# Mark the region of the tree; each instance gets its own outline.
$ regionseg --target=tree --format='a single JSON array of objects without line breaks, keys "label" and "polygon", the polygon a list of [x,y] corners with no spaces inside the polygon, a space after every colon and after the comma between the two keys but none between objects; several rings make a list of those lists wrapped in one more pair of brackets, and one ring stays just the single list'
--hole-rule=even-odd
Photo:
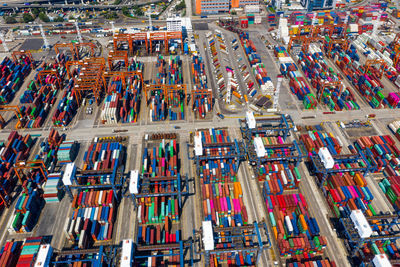
[{"label": "tree", "polygon": [[23,19],[24,23],[28,23],[34,21],[34,19],[30,13],[24,13],[23,15]]},{"label": "tree", "polygon": [[285,4],[288,5],[290,2],[290,0],[285,0]]},{"label": "tree", "polygon": [[58,16],[52,21],[57,22],[64,22],[64,18],[59,16]]},{"label": "tree", "polygon": [[13,17],[9,16],[5,16],[3,17],[4,19],[6,24],[12,24],[17,22],[17,20]]},{"label": "tree", "polygon": [[117,5],[121,4],[122,0],[115,0],[113,4],[116,5]]},{"label": "tree", "polygon": [[48,16],[44,12],[40,12],[39,15],[39,19],[43,21],[44,22],[49,22],[50,20]]},{"label": "tree", "polygon": [[229,13],[232,15],[237,15],[236,11],[233,10]]},{"label": "tree", "polygon": [[133,6],[134,13],[136,16],[140,16],[139,17],[144,15],[144,13],[140,7],[138,6]]},{"label": "tree", "polygon": [[124,15],[128,17],[132,17],[131,16],[129,9],[126,7],[122,7],[122,10],[121,8],[123,15]]},{"label": "tree", "polygon": [[74,16],[70,15],[68,19],[70,20],[74,20],[75,19]]},{"label": "tree", "polygon": [[176,4],[175,10],[178,11],[182,10],[187,7],[186,6],[186,5],[184,1],[181,1],[177,6]]},{"label": "tree", "polygon": [[36,17],[40,14],[40,10],[37,8],[32,8],[31,13],[32,11],[32,14]]}]

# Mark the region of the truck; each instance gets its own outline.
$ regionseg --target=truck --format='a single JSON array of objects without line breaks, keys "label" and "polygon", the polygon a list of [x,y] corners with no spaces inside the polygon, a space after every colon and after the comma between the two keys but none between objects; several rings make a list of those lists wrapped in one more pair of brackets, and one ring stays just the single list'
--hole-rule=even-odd
[{"label": "truck", "polygon": [[127,132],[129,130],[125,129],[113,129],[112,132],[115,133]]},{"label": "truck", "polygon": [[224,115],[218,112],[217,114],[216,114],[219,118],[224,119]]},{"label": "truck", "polygon": [[207,18],[207,16],[205,15],[201,15],[201,18]]}]

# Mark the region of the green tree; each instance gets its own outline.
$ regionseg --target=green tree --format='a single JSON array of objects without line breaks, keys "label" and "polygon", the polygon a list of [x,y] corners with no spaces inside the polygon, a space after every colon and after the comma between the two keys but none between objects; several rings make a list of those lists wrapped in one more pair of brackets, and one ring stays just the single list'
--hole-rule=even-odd
[{"label": "green tree", "polygon": [[137,16],[143,16],[144,14],[144,13],[140,7],[136,6],[136,9],[134,6],[134,14]]},{"label": "green tree", "polygon": [[17,22],[17,20],[13,17],[9,16],[5,16],[3,17],[4,19],[6,24],[12,24]]},{"label": "green tree", "polygon": [[181,1],[177,6],[176,4],[175,10],[178,11],[182,10],[187,7],[186,6],[186,5],[184,1]]},{"label": "green tree", "polygon": [[131,15],[129,9],[126,7],[122,7],[121,12],[122,10],[123,15],[127,16],[128,17],[132,16]]},{"label": "green tree", "polygon": [[58,16],[52,21],[57,22],[64,22],[64,18],[59,16]]},{"label": "green tree", "polygon": [[75,19],[71,14],[68,19],[70,20],[74,20]]},{"label": "green tree", "polygon": [[122,0],[115,0],[113,4],[116,5],[117,5],[121,4]]},{"label": "green tree", "polygon": [[40,14],[40,10],[37,8],[32,8],[31,10],[32,14],[36,17]]},{"label": "green tree", "polygon": [[40,12],[39,15],[39,19],[43,21],[44,22],[49,22],[50,20],[48,16],[44,12]]},{"label": "green tree", "polygon": [[232,15],[237,15],[236,11],[233,10],[229,13]]},{"label": "green tree", "polygon": [[23,15],[23,19],[24,23],[28,23],[34,21],[34,19],[30,13],[24,13]]}]

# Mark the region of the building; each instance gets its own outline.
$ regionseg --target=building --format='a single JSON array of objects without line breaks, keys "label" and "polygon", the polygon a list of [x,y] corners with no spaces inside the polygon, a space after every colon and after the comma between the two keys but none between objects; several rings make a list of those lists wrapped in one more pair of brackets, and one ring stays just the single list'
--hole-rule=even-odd
[{"label": "building", "polygon": [[213,14],[226,13],[230,11],[230,9],[235,8],[243,8],[248,5],[259,5],[259,0],[196,0],[196,13],[199,14],[204,15]]},{"label": "building", "polygon": [[182,18],[177,16],[175,17],[171,17],[167,18],[167,31],[174,32],[179,31],[183,33],[184,35],[189,33],[189,34],[193,32],[191,20],[192,19],[185,17]]},{"label": "building", "polygon": [[319,10],[324,9],[331,9],[335,7],[336,5],[336,0],[301,0],[300,2],[303,7],[306,8],[307,11]]},{"label": "building", "polygon": [[182,29],[182,19],[179,17],[168,17],[167,20],[167,31],[173,32],[180,31],[181,33]]}]

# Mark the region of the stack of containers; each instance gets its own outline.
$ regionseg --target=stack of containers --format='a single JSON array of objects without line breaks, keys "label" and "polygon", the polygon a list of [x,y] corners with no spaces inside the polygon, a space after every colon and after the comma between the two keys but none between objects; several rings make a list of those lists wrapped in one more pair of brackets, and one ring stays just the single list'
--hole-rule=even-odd
[{"label": "stack of containers", "polygon": [[209,111],[212,111],[212,106],[213,102],[208,92],[212,89],[208,89],[207,82],[207,78],[205,70],[205,65],[202,58],[196,55],[192,55],[192,70],[194,89],[193,98],[193,111],[198,111],[198,113],[195,113],[197,118],[204,119]]},{"label": "stack of containers", "polygon": [[142,160],[142,169],[141,171],[143,175],[150,175],[151,177],[162,176],[175,176],[179,173],[178,166],[178,153],[176,139],[169,141],[163,140],[159,144],[151,149],[147,147],[144,148],[144,152]]},{"label": "stack of containers", "polygon": [[[179,90],[165,96],[162,90],[152,90],[150,99],[148,100],[150,121],[161,121],[166,119],[166,115],[171,120],[184,120],[184,104],[186,96],[183,90]],[[158,67],[158,72],[156,78],[152,83],[157,84],[176,85],[183,84],[182,69],[182,61],[179,56],[174,57],[170,56],[167,69],[165,61],[162,56],[159,56],[157,60],[156,67]]]},{"label": "stack of containers", "polygon": [[[12,131],[9,136],[5,145],[2,143],[0,151],[0,172],[1,176],[0,183],[0,193],[5,200],[11,200],[9,195],[12,193],[17,182],[17,178],[15,175],[14,169],[12,167],[17,161],[21,161],[26,160],[29,156],[31,148],[33,144],[33,140],[29,134],[25,136],[19,135],[17,131]],[[4,203],[0,201],[0,206],[4,206]]]},{"label": "stack of containers", "polygon": [[42,237],[29,237],[27,238],[26,238],[22,246],[21,252],[16,265],[14,266],[19,267],[29,266],[33,263],[42,243]]},{"label": "stack of containers", "polygon": [[51,170],[54,169],[55,166],[57,162],[57,152],[62,141],[63,141],[65,137],[63,134],[62,136],[54,129],[52,129],[47,139],[40,144],[40,149],[39,154],[35,155],[35,160],[42,160],[45,166]]},{"label": "stack of containers", "polygon": [[396,92],[390,92],[387,99],[390,106],[394,108],[400,108],[400,93]]},{"label": "stack of containers", "polygon": [[[272,162],[266,162],[258,165],[257,168],[257,178],[260,182],[264,182],[264,192],[267,194],[282,194],[284,189],[292,189],[297,188],[298,184],[301,179],[300,174],[297,167],[293,165],[288,165],[278,161]],[[279,157],[286,156],[293,156],[293,152],[291,148],[292,144],[285,145],[283,140],[279,135],[278,137],[272,136],[268,136],[264,134],[257,134],[253,137],[260,137],[262,141],[265,148],[266,152],[265,158]],[[279,145],[279,147],[275,146]]]},{"label": "stack of containers", "polygon": [[[178,197],[172,196],[159,196],[157,197],[146,197],[138,199],[137,223],[137,236],[136,243],[140,246],[144,246],[168,244],[177,244],[181,239],[181,231],[178,224],[174,224],[178,227],[173,227],[173,223],[179,223],[179,214],[180,208],[178,202]],[[179,176],[179,161],[178,157],[179,151],[177,141],[174,137],[173,139],[162,139],[153,143],[147,143],[143,152],[141,172],[142,176],[157,177],[175,177]],[[176,180],[168,181],[164,180],[157,183],[153,186],[148,186],[149,193],[165,193],[178,191],[181,185],[177,184]],[[179,262],[179,256],[173,255],[164,260],[171,260],[174,262]]]},{"label": "stack of containers", "polygon": [[74,160],[79,150],[79,147],[77,142],[73,141],[68,141],[66,140],[61,143],[59,148],[57,152],[57,160],[59,164],[63,164],[70,163]]},{"label": "stack of containers", "polygon": [[289,267],[307,267],[316,266],[321,267],[336,267],[336,265],[334,261],[331,261],[328,259],[321,260],[317,259],[315,260],[309,260],[305,261],[291,262],[286,265]]},{"label": "stack of containers", "polygon": [[[142,160],[142,167],[141,171],[142,175],[147,175],[151,177],[173,177],[179,175],[178,162],[178,149],[176,139],[168,141],[164,139],[157,145],[152,148],[145,147]],[[138,213],[138,219],[140,224],[153,223],[160,223],[164,221],[166,216],[172,221],[179,221],[179,213],[178,198],[174,197],[155,197],[153,198],[144,198],[140,203]],[[161,184],[155,188],[154,187],[155,192],[160,192],[173,190],[174,187],[180,186],[176,184],[161,185]]]},{"label": "stack of containers", "polygon": [[400,141],[400,121],[394,121],[388,125],[389,128],[399,141]]},{"label": "stack of containers", "polygon": [[248,219],[246,207],[244,206],[243,201],[241,184],[237,182],[232,183],[223,183],[225,184],[219,183],[203,184],[201,187],[203,203],[203,212],[205,220],[212,221],[214,225],[218,226],[227,227],[243,226],[243,225],[247,224]]},{"label": "stack of containers", "polygon": [[[101,119],[103,123],[110,124],[115,124],[120,120],[124,123],[133,123],[137,121],[138,116],[140,108],[140,102],[139,97],[141,93],[141,88],[142,86],[140,77],[137,75],[133,75],[128,77],[127,76],[125,88],[123,86],[122,79],[125,77],[114,76],[110,81],[104,103],[101,114]],[[140,69],[144,68],[139,63],[136,63]]]},{"label": "stack of containers", "polygon": [[326,237],[320,235],[320,230],[317,221],[309,214],[308,205],[302,194],[290,194],[288,195],[265,196],[265,200],[274,236],[277,241],[277,243],[281,256],[291,256],[295,254],[305,253],[316,254],[323,254],[327,243]]},{"label": "stack of containers", "polygon": [[[376,214],[371,204],[371,202],[374,198],[368,187],[365,179],[361,173],[349,174],[351,173],[344,173],[341,175],[328,175],[327,184],[325,187],[327,194],[327,200],[329,205],[334,212],[337,218],[344,217],[349,217],[351,212],[358,209],[371,216]],[[360,167],[355,165],[354,165],[351,167]]]},{"label": "stack of containers", "polygon": [[341,78],[338,75],[328,64],[323,57],[322,52],[316,47],[310,47],[310,50],[315,53],[309,53],[305,54],[302,52],[298,55],[299,59],[299,63],[302,67],[302,69],[305,74],[311,81],[312,86],[317,90],[318,94],[323,94],[321,99],[325,105],[327,105],[330,110],[334,110],[339,111],[343,109],[352,110],[359,109],[359,105],[356,103],[352,93],[351,94],[350,89],[346,89],[342,90],[338,87],[334,87],[324,88],[324,91],[322,91],[322,87],[323,83],[327,82],[331,82],[340,81]]},{"label": "stack of containers", "polygon": [[[151,149],[145,146],[142,162],[142,170],[141,168],[142,175],[148,175],[151,177],[157,177],[161,176],[166,177],[173,176],[177,176],[179,172],[178,165],[178,147],[175,139],[167,141],[164,138],[159,144]],[[179,221],[179,213],[178,199],[174,197],[156,197],[152,198],[145,198],[140,201],[138,212],[138,219],[140,224],[155,223],[161,223],[167,217],[172,221]],[[175,187],[180,186],[174,184],[164,185],[160,185],[155,188],[156,192],[160,192],[174,190],[170,187]]]},{"label": "stack of containers", "polygon": [[388,177],[383,179],[379,184],[380,187],[385,194],[388,199],[391,203],[396,211],[400,211],[400,176],[390,176]]},{"label": "stack of containers", "polygon": [[[354,86],[360,93],[369,104],[372,108],[376,108],[393,107],[393,106],[389,104],[387,97],[384,96],[382,92],[383,88],[383,85],[378,77],[376,69],[372,66],[370,68],[368,72],[364,74],[364,70],[366,66],[361,65],[359,61],[359,57],[357,54],[357,50],[355,46],[351,45],[347,51],[343,51],[339,46],[335,46],[335,48],[332,52],[332,56],[336,65],[342,70],[346,77]],[[395,105],[398,103],[394,100],[392,103]]]},{"label": "stack of containers", "polygon": [[9,266],[15,266],[18,260],[20,254],[22,242],[18,241],[7,241],[3,247],[2,247],[0,255],[0,265],[8,267]]},{"label": "stack of containers", "polygon": [[[181,238],[180,234],[181,234],[179,230],[173,232],[171,222],[169,222],[168,217],[165,217],[165,221],[163,223],[155,225],[142,225],[138,226],[137,241],[136,243],[144,246],[147,245],[153,245],[168,244],[175,243],[179,242]],[[174,260],[178,260],[175,257],[174,255]],[[179,258],[178,261],[173,262],[179,262]]]},{"label": "stack of containers", "polygon": [[285,47],[281,47],[277,46],[274,49],[274,53],[275,57],[277,57],[280,63],[280,70],[281,74],[286,76],[287,75],[289,71],[295,71],[297,70],[297,66],[295,64],[293,60],[288,53]]},{"label": "stack of containers", "polygon": [[100,116],[101,122],[104,124],[113,124],[117,123],[119,119],[118,117],[119,113],[117,112],[119,108],[119,100],[120,102],[119,96],[115,93],[112,94],[107,96],[106,96],[102,110]]},{"label": "stack of containers", "polygon": [[[246,32],[241,32],[239,35],[241,43],[249,62],[258,83],[260,87],[263,92],[270,92],[274,90],[274,87],[271,80],[268,76],[266,71],[264,65],[261,64],[261,66],[257,63],[262,63],[261,59],[257,52],[254,44],[249,38],[249,34]],[[248,95],[254,97],[258,91],[254,88],[248,91]]]},{"label": "stack of containers", "polygon": [[1,87],[0,96],[0,104],[7,104],[11,102],[15,94],[23,83],[26,76],[30,73],[31,67],[31,60],[27,57],[21,58],[20,60],[14,61],[7,57],[5,57],[0,65],[0,89]]},{"label": "stack of containers", "polygon": [[[237,171],[234,160],[220,159],[222,160],[202,160],[199,167],[200,171],[199,174],[203,208],[203,218],[207,221],[211,221],[214,226],[229,227],[240,226],[248,224],[248,215],[246,207],[243,202],[243,193],[241,185],[237,180]],[[227,154],[231,153],[229,148],[220,148],[206,147],[207,145],[231,142],[228,134],[225,129],[198,130],[195,134],[201,137],[203,148],[203,154],[209,156],[214,156]],[[238,266],[255,264],[255,253],[225,253],[210,257],[210,262],[217,265],[223,262],[229,262]],[[227,248],[233,246],[231,239],[218,238],[215,245],[216,248]],[[243,246],[245,247],[253,241],[251,235],[248,235],[248,239],[244,241]],[[220,233],[221,237],[230,234],[226,233]]]},{"label": "stack of containers", "polygon": [[396,243],[388,240],[384,242],[382,241],[378,241],[366,242],[362,247],[362,253],[367,257],[373,259],[376,255],[385,254],[390,261],[395,261],[400,259],[400,251]]},{"label": "stack of containers", "polygon": [[152,91],[152,95],[150,100],[149,103],[149,113],[150,121],[162,121],[166,119],[166,103],[164,99],[164,96],[161,91]]},{"label": "stack of containers", "polygon": [[62,196],[62,191],[58,189],[61,188],[61,181],[63,173],[62,172],[60,173],[52,173],[47,176],[47,180],[43,185],[43,197],[46,203],[56,203],[60,201]]},{"label": "stack of containers", "polygon": [[15,213],[13,216],[11,227],[9,229],[9,233],[22,233],[31,232],[36,224],[38,220],[41,210],[43,206],[43,199],[39,192],[30,188],[28,195],[24,193],[19,197],[15,206]]},{"label": "stack of containers", "polygon": [[64,228],[64,233],[69,241],[73,243],[77,243],[80,249],[87,248],[92,244],[98,241],[108,241],[112,239],[113,227],[115,219],[117,207],[117,203],[113,190],[96,190],[93,189],[83,192],[82,191],[75,195],[72,203],[73,211],[72,217],[67,219]]},{"label": "stack of containers", "polygon": [[329,151],[332,155],[336,155],[340,154],[342,148],[342,144],[340,140],[335,137],[332,133],[325,133],[317,131],[308,131],[308,133],[300,136],[300,139],[304,144],[309,154],[313,154],[316,155],[321,147],[327,147]]},{"label": "stack of containers", "polygon": [[[138,75],[128,76],[127,82],[127,86],[125,91],[122,96],[122,100],[121,107],[119,112],[119,116],[121,120],[121,122],[126,123],[133,123],[137,122],[139,114],[140,108],[140,98],[142,87],[141,79]],[[140,63],[135,63],[138,64]]]},{"label": "stack of containers", "polygon": [[62,81],[66,73],[66,69],[64,65],[59,63],[55,62],[51,64],[45,64],[42,66],[43,70],[53,70],[57,72],[60,79],[61,85],[54,74],[49,74],[41,78],[41,82],[36,74],[35,81],[36,85],[35,87],[37,90],[27,90],[21,98],[21,103],[31,103],[31,105],[24,106],[20,108],[23,115],[23,117],[26,121],[23,126],[25,128],[38,128],[42,126],[46,119],[52,107],[55,103],[57,96],[58,91],[62,89]]},{"label": "stack of containers", "polygon": [[[82,169],[85,171],[90,170],[107,172],[116,170],[120,166],[123,164],[122,160],[124,156],[124,148],[122,144],[118,142],[100,142],[95,139],[93,143],[89,147],[85,153],[83,158],[84,164]],[[101,178],[97,177],[87,177],[82,179],[78,184],[88,184],[86,183],[95,184],[114,184],[115,181],[111,181],[109,176],[105,176],[107,177],[102,176]]]},{"label": "stack of containers", "polygon": [[[65,91],[64,89],[63,95],[57,106],[57,108],[53,115],[52,120],[54,126],[66,126],[71,122],[77,111],[79,106],[77,103],[76,98],[72,95],[72,90],[75,84],[75,79],[71,78],[66,86]],[[75,75],[73,76],[77,76],[76,71],[75,69]]]},{"label": "stack of containers", "polygon": [[315,95],[311,94],[308,84],[301,72],[300,72],[292,59],[284,47],[275,47],[274,54],[278,59],[281,63],[280,66],[280,70],[281,74],[289,78],[289,84],[291,92],[297,96],[299,100],[303,100],[303,104],[306,109],[315,109],[317,105],[317,101]]},{"label": "stack of containers", "polygon": [[367,151],[367,160],[369,160],[371,165],[375,167],[375,172],[381,172],[383,171],[386,176],[395,176],[399,175],[400,163],[400,152],[391,136],[387,135],[382,136],[374,136],[368,137],[364,136],[357,139],[354,145],[359,150]]}]

